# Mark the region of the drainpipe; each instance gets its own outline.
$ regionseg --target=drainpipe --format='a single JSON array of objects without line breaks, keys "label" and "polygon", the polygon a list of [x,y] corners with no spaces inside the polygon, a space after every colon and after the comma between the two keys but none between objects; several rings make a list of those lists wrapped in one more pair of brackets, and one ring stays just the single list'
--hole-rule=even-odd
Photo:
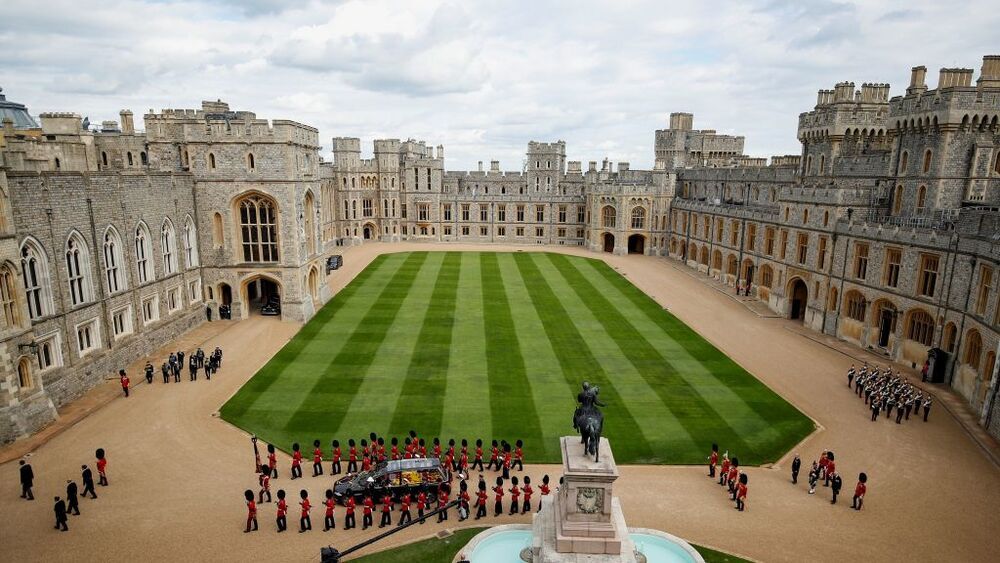
[{"label": "drainpipe", "polygon": [[[846,271],[846,265],[848,260],[848,256],[850,237],[845,237],[844,241],[845,247],[843,255],[842,270],[840,276],[840,284],[838,296],[838,307],[837,316],[835,320],[834,331],[833,336],[838,337],[839,319],[842,313],[840,309],[839,303],[843,298],[844,287]],[[850,229],[851,223],[851,217],[853,213],[852,209],[848,207],[848,229]],[[834,255],[835,253],[835,246],[834,244]]]},{"label": "drainpipe", "polygon": [[[954,278],[954,266],[957,259],[957,248],[959,240],[959,236],[956,231],[952,236],[952,243],[948,246],[952,247],[946,259],[946,264],[950,262],[950,266],[947,271],[950,272],[945,296],[943,296],[944,304],[946,308],[950,305],[951,290]],[[940,349],[943,338],[943,329],[944,323],[942,323],[942,329],[938,331],[937,338],[937,348]],[[940,317],[942,303],[939,298],[936,314]]]},{"label": "drainpipe", "polygon": [[970,286],[969,290],[966,294],[965,303],[963,307],[961,321],[956,340],[956,357],[952,363],[949,372],[948,383],[949,387],[952,386],[954,376],[958,362],[957,354],[961,351],[962,337],[964,333],[964,326],[971,296],[971,279],[974,274],[977,261],[976,257],[972,256],[970,263]]},{"label": "drainpipe", "polygon": [[[93,210],[92,200],[88,197],[86,200],[92,240],[94,241],[94,246],[95,252],[92,258],[91,271],[97,271],[97,282],[95,290],[100,293],[93,296],[100,301],[102,313],[102,325],[104,325],[104,333],[106,342],[106,346],[109,350],[113,348],[112,343],[114,339],[113,330],[109,331],[107,324],[109,319],[108,314],[108,302],[106,290],[104,282],[103,270],[100,266],[100,260],[98,259],[96,249],[100,248],[103,255],[103,245],[102,240],[97,238],[96,227]],[[89,178],[86,182],[89,193]],[[96,269],[92,268],[95,262],[98,267]]]}]

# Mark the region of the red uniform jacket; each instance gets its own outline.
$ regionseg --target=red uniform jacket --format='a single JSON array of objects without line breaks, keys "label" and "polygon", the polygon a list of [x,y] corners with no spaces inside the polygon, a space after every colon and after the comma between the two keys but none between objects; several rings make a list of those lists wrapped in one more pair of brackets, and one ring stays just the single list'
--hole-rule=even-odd
[{"label": "red uniform jacket", "polygon": [[827,464],[827,473],[832,475],[835,471],[835,463],[833,460],[829,460]]},{"label": "red uniform jacket", "polygon": [[316,448],[314,451],[314,463],[320,463],[322,460],[322,453],[320,448]]},{"label": "red uniform jacket", "polygon": [[514,454],[515,459],[524,461],[523,460],[523,455],[522,448],[519,447],[515,449]]},{"label": "red uniform jacket", "polygon": [[544,484],[540,486],[540,491],[542,496],[548,495],[550,492],[550,488],[548,485]]},{"label": "red uniform jacket", "polygon": [[423,492],[419,492],[417,499],[417,506],[418,510],[423,510],[427,505],[426,494]]},{"label": "red uniform jacket", "polygon": [[394,445],[391,448],[391,457],[394,461],[399,459],[399,453],[398,446]]},{"label": "red uniform jacket", "polygon": [[341,457],[341,449],[339,447],[332,449],[332,461],[337,462],[339,462]]},{"label": "red uniform jacket", "polygon": [[333,498],[325,500],[326,510],[326,517],[334,517],[334,512],[335,502]]},{"label": "red uniform jacket", "polygon": [[364,508],[364,515],[370,515],[373,509],[374,503],[370,497],[366,497],[363,502]]},{"label": "red uniform jacket", "polygon": [[356,447],[351,447],[349,451],[349,461],[356,461],[357,457],[357,452]]},{"label": "red uniform jacket", "polygon": [[371,467],[371,465],[370,458],[366,457],[365,456],[362,460],[362,470],[365,471],[369,471]]},{"label": "red uniform jacket", "polygon": [[738,486],[737,497],[738,499],[742,499],[746,498],[747,494],[747,487],[745,484],[741,483]]},{"label": "red uniform jacket", "polygon": [[491,451],[491,460],[495,460],[498,458],[499,452],[498,448],[497,447],[493,447]]},{"label": "red uniform jacket", "polygon": [[261,474],[259,478],[260,485],[263,490],[269,491],[269,486],[270,476],[266,474]]},{"label": "red uniform jacket", "polygon": [[419,456],[423,458],[427,458],[427,450],[425,446],[420,446],[418,449]]},{"label": "red uniform jacket", "polygon": [[311,508],[311,505],[307,497],[300,502],[301,510],[301,517],[304,518],[308,516]]},{"label": "red uniform jacket", "polygon": [[729,468],[728,480],[730,481],[734,481],[737,479],[739,471],[738,467],[734,466]]},{"label": "red uniform jacket", "polygon": [[478,460],[482,460],[483,451],[481,447],[477,447],[475,451],[475,459]]},{"label": "red uniform jacket", "polygon": [[485,506],[487,501],[488,493],[484,490],[480,490],[477,494],[477,502],[476,506]]},{"label": "red uniform jacket", "polygon": [[277,516],[281,517],[286,515],[287,511],[287,502],[283,499],[279,499],[277,506]]},{"label": "red uniform jacket", "polygon": [[251,500],[247,502],[248,512],[248,517],[255,517],[257,512],[257,509],[255,501]]},{"label": "red uniform jacket", "polygon": [[509,469],[511,465],[511,453],[507,451],[504,455],[503,464],[504,467]]},{"label": "red uniform jacket", "polygon": [[855,492],[855,496],[858,497],[862,497],[865,495],[866,491],[866,484],[864,483],[859,482],[856,486]]},{"label": "red uniform jacket", "polygon": [[468,503],[470,499],[470,496],[467,490],[462,492],[460,492],[460,499],[466,503]]},{"label": "red uniform jacket", "polygon": [[504,491],[502,487],[502,486],[497,485],[499,486],[492,487],[494,488],[492,489],[495,494],[495,500],[497,501],[501,501],[504,495]]},{"label": "red uniform jacket", "polygon": [[129,387],[130,381],[128,377],[122,377],[120,381],[121,383],[122,388],[125,389]]},{"label": "red uniform jacket", "polygon": [[268,461],[270,469],[271,468],[275,468],[276,466],[276,454],[272,453],[271,452],[268,456]]},{"label": "red uniform jacket", "polygon": [[107,458],[105,457],[106,458],[99,459],[96,464],[99,472],[100,474],[104,474],[106,470],[107,462]]},{"label": "red uniform jacket", "polygon": [[730,465],[730,460],[727,458],[725,458],[722,463],[721,470],[723,474],[728,474],[729,469]]},{"label": "red uniform jacket", "polygon": [[717,464],[718,460],[718,453],[713,451],[710,457],[710,464],[711,466],[715,466]]},{"label": "red uniform jacket", "polygon": [[408,511],[411,500],[410,495],[405,493],[401,500],[401,511]]},{"label": "red uniform jacket", "polygon": [[391,511],[392,505],[392,500],[390,496],[386,495],[383,499],[382,504],[383,502],[382,512],[386,513]]},{"label": "red uniform jacket", "polygon": [[520,491],[519,487],[515,485],[510,490],[512,497],[513,502],[517,502],[520,496]]},{"label": "red uniform jacket", "polygon": [[433,449],[434,455],[434,457],[439,458],[441,457],[441,447],[439,444],[435,445]]},{"label": "red uniform jacket", "polygon": [[448,503],[449,501],[449,497],[448,493],[443,490],[439,492],[438,500],[440,505],[442,506]]},{"label": "red uniform jacket", "polygon": [[349,497],[346,503],[346,513],[352,515],[355,513],[355,509],[356,503],[353,497]]},{"label": "red uniform jacket", "polygon": [[292,465],[295,466],[299,466],[301,463],[302,456],[300,451],[295,451],[293,454],[293,458]]},{"label": "red uniform jacket", "polygon": [[524,497],[526,502],[530,501],[531,497],[533,494],[533,488],[529,485],[525,485],[523,488]]}]

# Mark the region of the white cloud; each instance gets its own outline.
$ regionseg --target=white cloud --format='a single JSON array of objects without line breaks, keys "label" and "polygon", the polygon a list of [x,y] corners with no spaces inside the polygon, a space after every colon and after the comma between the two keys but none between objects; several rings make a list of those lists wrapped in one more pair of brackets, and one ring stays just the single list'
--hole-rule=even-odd
[{"label": "white cloud", "polygon": [[748,153],[764,155],[800,152],[794,133],[799,112],[812,109],[816,90],[843,80],[891,82],[894,96],[905,88],[910,66],[928,65],[932,88],[937,66],[979,66],[983,54],[995,54],[1000,13],[986,0],[976,0],[964,6],[922,0],[909,2],[904,9],[890,0],[848,1],[665,2],[652,0],[553,2],[427,0],[413,1],[367,0],[284,2],[276,0],[152,0],[54,1],[6,0],[0,25],[0,82],[9,98],[29,105],[31,111],[74,111],[90,116],[92,122],[117,118],[118,109],[130,107],[139,115],[149,108],[197,107],[201,100],[220,98],[263,117],[295,120],[318,127],[324,140],[334,136],[361,136],[367,149],[373,136],[412,137],[446,145],[449,169],[474,168],[478,160],[500,159],[504,167],[519,169],[527,141],[565,139],[570,158],[582,160],[630,160],[635,168],[651,165],[653,130],[665,126],[670,111],[694,111],[696,127],[746,135]]}]

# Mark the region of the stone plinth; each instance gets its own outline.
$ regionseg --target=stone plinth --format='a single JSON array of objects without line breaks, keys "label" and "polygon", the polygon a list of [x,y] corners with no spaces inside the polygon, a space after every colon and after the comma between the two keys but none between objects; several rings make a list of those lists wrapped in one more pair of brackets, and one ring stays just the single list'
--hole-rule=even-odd
[{"label": "stone plinth", "polygon": [[563,481],[554,502],[556,518],[556,550],[561,553],[619,554],[622,547],[622,533],[617,530],[612,518],[612,487],[619,474],[607,439],[600,438],[598,461],[583,452],[583,446],[577,437],[561,437],[563,468]]}]

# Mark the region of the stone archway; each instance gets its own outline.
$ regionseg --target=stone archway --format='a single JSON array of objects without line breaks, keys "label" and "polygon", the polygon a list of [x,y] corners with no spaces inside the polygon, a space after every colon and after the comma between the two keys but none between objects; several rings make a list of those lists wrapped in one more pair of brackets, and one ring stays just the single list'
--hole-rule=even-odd
[{"label": "stone archway", "polygon": [[268,276],[257,274],[246,279],[241,283],[240,294],[243,306],[243,318],[247,318],[253,315],[276,316],[280,317],[282,312],[282,287],[279,281]]},{"label": "stone archway", "polygon": [[610,253],[614,251],[615,243],[615,238],[613,234],[609,233],[603,233],[603,251]]},{"label": "stone archway", "polygon": [[794,278],[789,284],[788,288],[789,310],[789,318],[795,320],[805,321],[805,313],[808,300],[808,288],[805,282],[800,278]]},{"label": "stone archway", "polygon": [[374,239],[377,232],[375,226],[370,223],[363,225],[362,234],[364,240],[370,240]]},{"label": "stone archway", "polygon": [[226,283],[220,283],[219,289],[220,301],[222,305],[232,305],[232,290],[230,285]]},{"label": "stone archway", "polygon": [[644,254],[645,248],[645,237],[640,234],[633,234],[628,237],[628,254]]}]

